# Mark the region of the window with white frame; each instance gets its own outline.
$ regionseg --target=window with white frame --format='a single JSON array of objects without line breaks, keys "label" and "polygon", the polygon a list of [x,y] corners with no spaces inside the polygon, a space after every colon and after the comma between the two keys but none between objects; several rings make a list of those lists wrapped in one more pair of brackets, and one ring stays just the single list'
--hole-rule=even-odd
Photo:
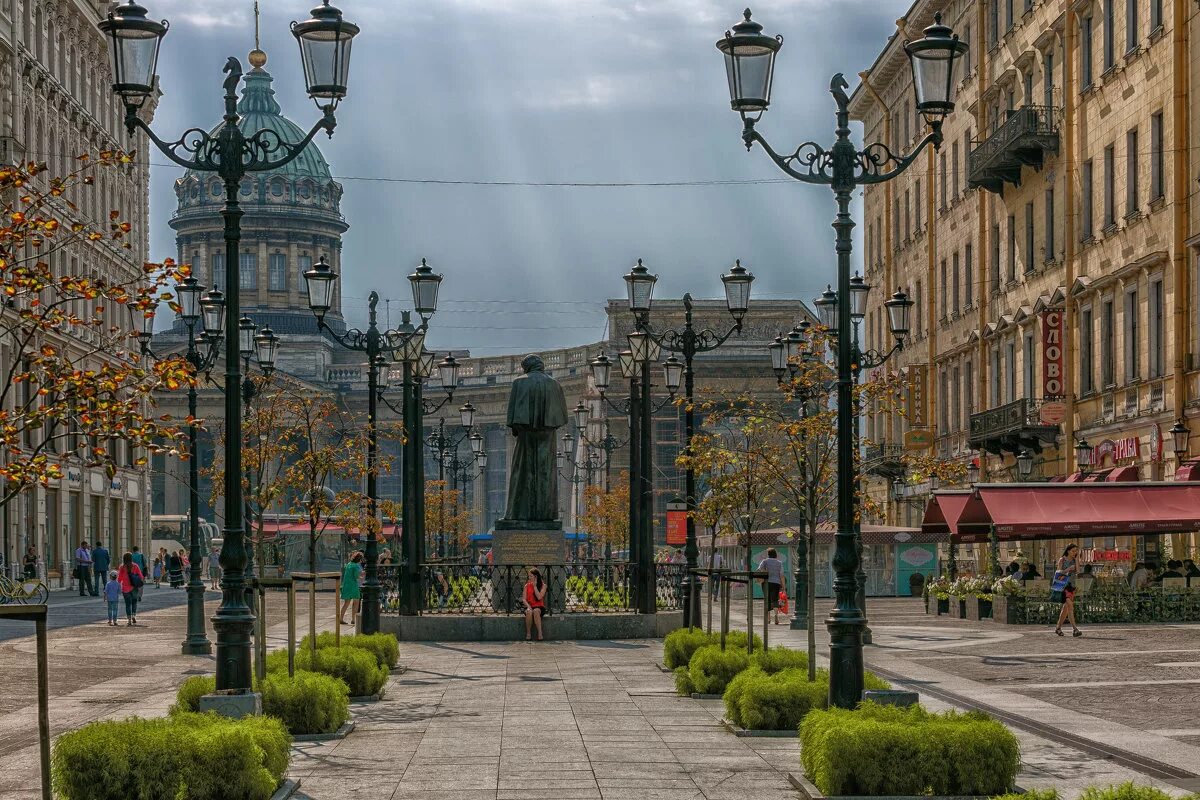
[{"label": "window with white frame", "polygon": [[268,276],[269,290],[274,291],[287,291],[287,281],[286,255],[280,251],[269,255]]}]

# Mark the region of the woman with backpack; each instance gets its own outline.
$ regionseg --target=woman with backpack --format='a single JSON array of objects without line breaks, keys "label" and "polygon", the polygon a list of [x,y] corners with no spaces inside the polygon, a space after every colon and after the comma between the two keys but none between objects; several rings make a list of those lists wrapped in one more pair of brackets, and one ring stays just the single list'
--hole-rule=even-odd
[{"label": "woman with backpack", "polygon": [[144,584],[144,576],[139,566],[133,562],[132,553],[127,552],[122,555],[122,562],[117,574],[117,579],[123,596],[128,626],[136,625],[136,613],[138,593]]}]

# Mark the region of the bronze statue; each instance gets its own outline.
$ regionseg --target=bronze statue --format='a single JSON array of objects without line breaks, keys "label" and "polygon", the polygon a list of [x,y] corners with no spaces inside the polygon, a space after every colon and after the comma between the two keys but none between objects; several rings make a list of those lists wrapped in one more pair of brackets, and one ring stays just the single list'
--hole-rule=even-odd
[{"label": "bronze statue", "polygon": [[511,521],[558,523],[558,489],[556,453],[556,430],[567,423],[567,408],[563,390],[556,381],[544,373],[544,364],[540,356],[530,354],[521,363],[526,374],[512,381],[506,423],[517,439],[509,473],[508,501],[505,519]]}]

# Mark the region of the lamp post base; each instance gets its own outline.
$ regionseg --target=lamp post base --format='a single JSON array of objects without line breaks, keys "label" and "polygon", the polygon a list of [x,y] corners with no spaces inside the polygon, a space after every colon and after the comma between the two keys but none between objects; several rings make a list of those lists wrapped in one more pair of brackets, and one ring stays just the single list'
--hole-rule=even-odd
[{"label": "lamp post base", "polygon": [[790,624],[790,630],[807,630],[808,626],[807,614],[796,613],[791,619]]},{"label": "lamp post base", "polygon": [[181,646],[181,655],[212,655],[212,643],[203,635],[198,639],[194,640],[190,638],[184,640]]}]

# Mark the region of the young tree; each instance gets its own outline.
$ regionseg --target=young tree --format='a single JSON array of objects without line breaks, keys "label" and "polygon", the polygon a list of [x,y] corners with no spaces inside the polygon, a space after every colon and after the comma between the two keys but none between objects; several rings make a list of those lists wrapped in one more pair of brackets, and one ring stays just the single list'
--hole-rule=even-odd
[{"label": "young tree", "polygon": [[581,525],[605,551],[627,549],[629,533],[629,479],[628,472],[622,470],[614,479],[607,490],[601,485],[586,486],[584,493],[584,508],[581,518]]},{"label": "young tree", "polygon": [[128,464],[145,465],[151,453],[183,454],[186,438],[171,417],[154,415],[154,392],[181,388],[194,378],[182,357],[148,364],[141,359],[132,337],[144,317],[153,317],[158,304],[175,302],[169,288],[188,273],[170,261],[128,269],[126,277],[100,277],[66,268],[70,254],[83,248],[112,247],[114,255],[131,247],[127,239],[132,227],[116,210],[109,212],[107,227],[83,222],[71,197],[87,192],[98,169],[117,169],[133,161],[127,153],[105,150],[98,159],[80,155],[77,169],[65,177],[49,178],[44,163],[0,167],[0,196],[3,209],[0,231],[0,347],[7,353],[0,361],[0,510],[29,487],[60,481],[69,462],[103,469],[111,478],[121,462],[117,442],[124,441],[131,454]]},{"label": "young tree", "polygon": [[[452,543],[456,544],[460,550],[465,547],[472,520],[470,509],[463,503],[461,490],[449,488],[448,482],[434,479],[426,481],[424,501],[425,529],[444,536],[443,551],[447,553]],[[430,550],[436,550],[427,543]]]}]

